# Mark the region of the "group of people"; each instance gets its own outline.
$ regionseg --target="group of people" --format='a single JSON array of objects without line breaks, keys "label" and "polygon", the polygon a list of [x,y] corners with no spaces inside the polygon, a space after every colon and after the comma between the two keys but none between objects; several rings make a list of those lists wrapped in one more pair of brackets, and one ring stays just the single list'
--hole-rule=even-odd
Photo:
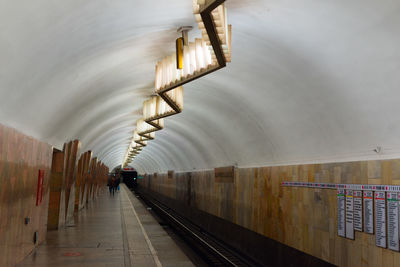
[{"label": "group of people", "polygon": [[115,175],[116,174],[111,174],[111,176],[109,177],[107,185],[109,188],[110,195],[114,195],[115,192],[120,190],[120,177]]}]

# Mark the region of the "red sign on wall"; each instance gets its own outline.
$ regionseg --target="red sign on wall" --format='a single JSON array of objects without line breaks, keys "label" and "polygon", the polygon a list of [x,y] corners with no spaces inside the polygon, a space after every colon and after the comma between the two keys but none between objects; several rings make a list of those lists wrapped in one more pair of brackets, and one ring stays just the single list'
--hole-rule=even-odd
[{"label": "red sign on wall", "polygon": [[44,178],[44,170],[39,170],[38,176],[37,193],[36,206],[40,205],[42,201],[43,188]]}]

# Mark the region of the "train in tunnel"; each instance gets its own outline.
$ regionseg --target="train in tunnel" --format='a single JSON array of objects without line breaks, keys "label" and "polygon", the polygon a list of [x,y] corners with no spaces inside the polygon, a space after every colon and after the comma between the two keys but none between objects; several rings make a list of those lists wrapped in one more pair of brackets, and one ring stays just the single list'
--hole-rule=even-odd
[{"label": "train in tunnel", "polygon": [[121,169],[120,173],[122,180],[122,182],[126,184],[130,189],[133,189],[137,187],[137,182],[138,176],[137,172],[134,168],[128,167]]}]

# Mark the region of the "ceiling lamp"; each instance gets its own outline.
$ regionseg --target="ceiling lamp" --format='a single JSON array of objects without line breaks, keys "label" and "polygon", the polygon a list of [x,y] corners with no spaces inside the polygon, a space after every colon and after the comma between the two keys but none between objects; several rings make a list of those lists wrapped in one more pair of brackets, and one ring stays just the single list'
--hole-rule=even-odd
[{"label": "ceiling lamp", "polygon": [[158,120],[158,126],[160,127],[155,127],[152,125],[147,123],[142,119],[141,119],[137,121],[137,124],[136,131],[138,135],[144,138],[144,140],[153,140],[155,136],[155,131],[157,131],[163,128],[163,120]]},{"label": "ceiling lamp", "polygon": [[132,141],[129,146],[124,158],[124,162],[123,167],[125,167],[127,163],[130,163],[135,156],[141,151],[142,147],[142,146],[138,144],[132,140]]},{"label": "ceiling lamp", "polygon": [[[205,24],[211,20],[215,26],[215,33],[210,34],[212,35],[216,34],[218,37],[219,43],[225,57],[225,62],[231,62],[231,25],[228,25],[227,20],[227,10],[223,3],[224,1],[215,1],[193,0],[193,12],[195,16],[199,28],[202,32],[202,38],[206,41],[207,45],[212,45],[210,36],[208,32],[213,30],[211,28],[207,28]],[[217,58],[214,49],[212,49],[211,52],[213,60],[217,60]],[[215,6],[218,2],[222,2],[222,3],[215,8],[209,14],[209,10]]]},{"label": "ceiling lamp", "polygon": [[[203,0],[193,0],[193,10],[198,26],[202,33],[202,38],[197,38],[192,42],[188,42],[187,37],[178,38],[176,46],[177,51],[161,60],[156,64],[155,79],[155,91],[161,96],[166,92],[193,80],[226,66],[226,62],[231,62],[231,26],[227,22],[227,11],[222,0],[205,1]],[[182,44],[183,46],[183,57],[180,56]],[[182,66],[180,65],[182,60]]]},{"label": "ceiling lamp", "polygon": [[151,140],[154,139],[155,134],[153,133],[155,132],[151,133],[150,139],[149,137],[140,136],[135,129],[133,136],[133,141],[138,145],[136,146],[140,146],[143,147],[147,145],[147,140]]},{"label": "ceiling lamp", "polygon": [[201,31],[201,38],[196,38],[191,43],[188,39],[188,31],[193,27],[182,27],[177,31],[182,32],[182,36],[176,40],[176,52],[170,55],[157,62],[155,72],[155,92],[157,95],[150,98],[143,103],[143,118],[137,121],[137,126],[123,161],[123,167],[132,161],[141,150],[147,145],[147,141],[155,139],[155,132],[164,128],[164,118],[182,112],[183,108],[183,84],[187,83],[226,66],[226,62],[231,62],[231,26],[227,22],[227,11],[224,4],[224,0],[193,0],[193,12],[199,28]]},{"label": "ceiling lamp", "polygon": [[183,87],[178,87],[165,93],[164,98],[160,96],[154,96],[147,100],[143,104],[143,109],[144,121],[153,125],[164,118],[181,112],[183,109]]},{"label": "ceiling lamp", "polygon": [[177,56],[176,52],[157,63],[156,67],[155,86],[156,93],[162,92],[166,89],[175,87],[185,83],[190,80],[195,76],[214,68],[217,66],[216,61],[212,60],[212,56],[210,51],[210,47],[206,45],[205,41],[201,39],[195,39],[195,41],[183,46],[183,64],[182,69],[178,69],[177,62]]}]

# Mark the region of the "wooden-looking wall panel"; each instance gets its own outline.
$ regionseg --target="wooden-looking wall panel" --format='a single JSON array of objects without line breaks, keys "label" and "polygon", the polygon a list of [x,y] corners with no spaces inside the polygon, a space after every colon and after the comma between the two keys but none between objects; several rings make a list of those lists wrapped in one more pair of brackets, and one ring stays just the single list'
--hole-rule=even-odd
[{"label": "wooden-looking wall panel", "polygon": [[88,187],[88,180],[90,167],[90,163],[92,158],[92,152],[90,151],[88,151],[84,154],[86,154],[84,161],[83,173],[82,180],[82,185],[80,190],[79,205],[79,209],[82,209],[86,204],[87,195]]},{"label": "wooden-looking wall panel", "polygon": [[[234,169],[234,183],[226,183],[216,182],[215,171],[210,171],[186,173],[176,173],[174,179],[168,178],[168,174],[146,174],[144,179],[139,179],[139,185],[174,199],[186,202],[189,194],[191,206],[225,219],[304,252],[339,266],[397,266],[400,261],[400,253],[376,247],[375,242],[375,236],[364,233],[355,232],[355,240],[348,240],[337,236],[337,204],[336,191],[319,189],[282,187],[281,182],[288,181],[381,184],[400,185],[400,159],[393,160],[335,163]],[[185,192],[188,188],[188,177],[190,177],[190,192]]]},{"label": "wooden-looking wall panel", "polygon": [[[188,191],[189,193],[188,187],[191,177],[190,173],[176,173],[175,176],[175,199],[176,199],[183,202],[184,203],[188,204],[189,202],[189,198]],[[171,190],[173,190],[173,188],[168,188]]]},{"label": "wooden-looking wall panel", "polygon": [[49,230],[57,230],[59,227],[60,205],[65,205],[65,202],[61,202],[61,194],[63,182],[64,158],[64,152],[55,150],[54,149],[53,153],[51,173],[50,184],[50,192],[48,214],[48,224],[47,226]]},{"label": "wooden-looking wall panel", "polygon": [[75,182],[75,186],[74,205],[74,210],[75,212],[79,211],[79,202],[80,192],[82,185],[83,175],[84,163],[86,155],[86,153],[83,153],[80,157],[78,161],[76,178]]},{"label": "wooden-looking wall panel", "polygon": [[66,222],[73,220],[73,218],[75,207],[75,186],[77,170],[77,157],[80,149],[81,143],[77,140],[73,140],[68,145],[69,151],[68,156],[67,171],[66,169],[65,194],[66,214],[65,218]]},{"label": "wooden-looking wall panel", "polygon": [[233,166],[230,166],[226,167],[222,167],[216,168],[214,169],[215,175],[215,182],[218,183],[233,183],[234,181],[234,175],[235,167]]},{"label": "wooden-looking wall panel", "polygon": [[[39,243],[43,241],[46,235],[47,209],[49,197],[49,189],[48,191],[51,164],[52,154],[52,147],[25,135],[13,129],[0,125],[0,237],[0,266],[13,266],[31,252],[34,247],[33,238],[34,231],[38,231],[39,235]],[[40,205],[36,207],[36,196],[39,170],[44,170],[44,179],[42,201]],[[27,225],[24,224],[24,217],[29,217],[31,222]]]},{"label": "wooden-looking wall panel", "polygon": [[100,161],[98,161],[95,172],[94,183],[93,199],[96,199],[98,195],[98,191],[100,183],[100,181],[102,173],[102,162]]},{"label": "wooden-looking wall panel", "polygon": [[97,157],[93,158],[92,157],[90,164],[90,170],[87,181],[87,186],[86,199],[86,203],[88,203],[92,201],[93,199],[93,190],[95,175],[95,171],[97,164]]}]

